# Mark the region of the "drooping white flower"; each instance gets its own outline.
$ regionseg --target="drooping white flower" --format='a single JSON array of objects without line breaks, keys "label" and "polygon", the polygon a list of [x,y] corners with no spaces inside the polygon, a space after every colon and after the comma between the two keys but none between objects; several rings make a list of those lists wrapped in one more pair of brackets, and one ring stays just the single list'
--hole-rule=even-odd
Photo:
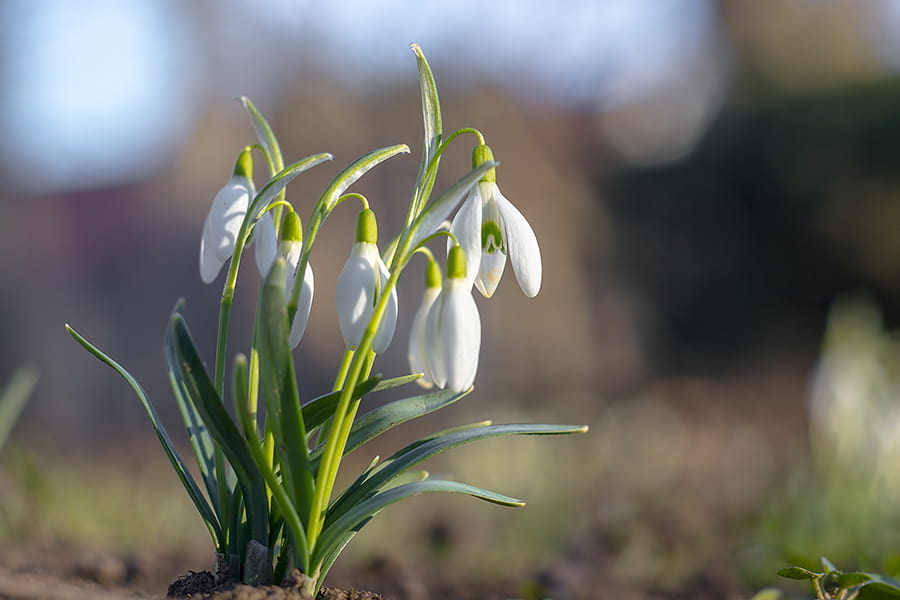
[{"label": "drooping white flower", "polygon": [[425,357],[426,333],[426,322],[428,313],[440,293],[442,285],[440,268],[434,260],[429,258],[426,274],[426,282],[423,299],[413,319],[408,352],[408,359],[410,367],[412,373],[422,373],[423,377],[416,381],[423,387],[428,388],[433,386],[434,382]]},{"label": "drooping white flower", "polygon": [[[294,286],[297,278],[302,250],[302,229],[299,216],[291,210],[285,216],[282,223],[280,251],[286,262],[285,301],[290,302]],[[308,323],[314,291],[314,278],[311,265],[307,263],[302,281],[296,310],[289,337],[290,347],[294,348],[299,344]]]},{"label": "drooping white flower", "polygon": [[249,150],[244,150],[239,157],[232,176],[226,184],[216,195],[204,224],[201,240],[199,263],[201,278],[205,284],[215,280],[224,264],[230,259],[233,254],[237,237],[251,200],[256,193],[250,175],[252,171],[252,160]]},{"label": "drooping white flower", "polygon": [[[527,220],[500,191],[496,183],[496,171],[492,168],[472,190],[464,201],[451,224],[450,230],[466,252],[469,277],[482,295],[491,298],[503,273],[508,254],[521,290],[529,297],[536,296],[541,287],[542,269],[540,251],[536,236]],[[473,154],[473,165],[477,166],[494,158],[490,149],[487,145],[478,145]],[[448,246],[454,242],[450,239]]]},{"label": "drooping white flower", "polygon": [[427,313],[425,329],[425,357],[428,368],[428,374],[437,386],[461,393],[472,386],[477,370],[480,349],[481,333],[480,317],[471,291],[472,283],[466,276],[466,258],[464,250],[458,245],[451,248],[448,258],[448,277],[438,296]]},{"label": "drooping white flower", "polygon": [[[371,320],[375,307],[391,274],[382,259],[377,247],[377,225],[374,212],[365,208],[358,217],[356,241],[349,257],[338,278],[336,303],[340,328],[345,342],[349,349],[354,350],[358,347]],[[379,354],[385,351],[391,342],[396,325],[398,306],[396,289],[392,289],[386,308],[372,343],[372,350]]]}]

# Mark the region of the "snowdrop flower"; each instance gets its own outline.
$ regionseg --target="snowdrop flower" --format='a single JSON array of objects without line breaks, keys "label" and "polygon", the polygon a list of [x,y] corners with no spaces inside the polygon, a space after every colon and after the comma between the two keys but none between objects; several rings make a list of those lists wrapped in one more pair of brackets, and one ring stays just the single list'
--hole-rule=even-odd
[{"label": "snowdrop flower", "polygon": [[238,234],[252,198],[256,194],[250,175],[252,171],[252,158],[249,150],[245,149],[239,157],[232,176],[226,184],[216,195],[204,224],[201,241],[199,264],[202,279],[204,283],[211,283],[216,279],[222,267],[232,256]]},{"label": "snowdrop flower", "polygon": [[[226,184],[216,195],[206,219],[202,233],[199,262],[201,277],[204,283],[211,283],[216,279],[223,266],[233,255],[237,238],[250,204],[256,193],[251,177],[253,165],[250,149],[244,149],[238,159],[232,176]],[[270,213],[266,211],[254,227],[254,239],[256,243],[256,262],[260,273],[264,278],[277,254],[277,241],[274,223]]]},{"label": "snowdrop flower", "polygon": [[448,255],[447,270],[447,281],[427,314],[425,329],[425,357],[429,371],[428,375],[437,386],[461,393],[472,386],[477,370],[480,349],[481,333],[480,317],[471,291],[472,283],[466,276],[466,260],[465,251],[457,245],[452,247]]},{"label": "snowdrop flower", "polygon": [[[289,303],[297,277],[302,249],[302,228],[300,219],[296,212],[290,211],[285,216],[282,222],[280,251],[286,262],[285,300]],[[289,337],[290,347],[294,348],[298,345],[305,331],[308,322],[314,291],[314,278],[311,266],[307,263],[300,290],[297,307]]]},{"label": "snowdrop flower", "polygon": [[[502,275],[509,255],[518,283],[527,297],[534,297],[540,291],[542,272],[540,251],[536,237],[527,220],[501,193],[496,183],[496,170],[492,168],[470,192],[451,224],[450,230],[465,251],[467,258],[467,271],[476,288],[487,298],[492,297]],[[473,165],[477,166],[494,158],[491,149],[485,145],[478,145],[473,152]]]},{"label": "snowdrop flower", "polygon": [[[336,302],[340,329],[348,349],[355,350],[359,345],[390,274],[377,249],[377,225],[374,212],[367,208],[361,211],[358,218],[356,240],[350,255],[338,278]],[[372,350],[380,354],[388,347],[392,339],[396,325],[398,306],[396,289],[391,289],[388,303],[372,343]]]},{"label": "snowdrop flower", "polygon": [[433,387],[433,381],[425,357],[426,331],[426,319],[429,311],[440,293],[442,285],[442,277],[440,268],[436,262],[429,257],[426,273],[426,284],[423,299],[413,319],[408,352],[408,359],[410,367],[412,373],[423,373],[423,377],[416,381],[423,387],[428,388]]}]

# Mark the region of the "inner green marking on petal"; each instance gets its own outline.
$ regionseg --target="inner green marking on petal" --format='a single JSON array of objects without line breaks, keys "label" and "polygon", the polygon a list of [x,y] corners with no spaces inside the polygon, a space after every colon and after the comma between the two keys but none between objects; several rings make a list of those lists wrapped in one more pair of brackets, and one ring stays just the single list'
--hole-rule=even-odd
[{"label": "inner green marking on petal", "polygon": [[484,221],[482,227],[482,249],[484,252],[491,253],[498,251],[505,254],[502,232],[498,224],[493,221]]}]

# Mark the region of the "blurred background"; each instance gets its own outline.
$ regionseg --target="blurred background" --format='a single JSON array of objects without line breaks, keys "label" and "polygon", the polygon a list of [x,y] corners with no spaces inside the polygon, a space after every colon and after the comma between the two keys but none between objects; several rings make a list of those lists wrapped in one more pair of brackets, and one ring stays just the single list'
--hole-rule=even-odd
[{"label": "blurred background", "polygon": [[[65,335],[68,322],[138,377],[173,431],[181,433],[162,358],[162,336],[172,304],[182,296],[194,335],[211,362],[221,281],[203,287],[197,265],[200,231],[214,194],[228,178],[239,150],[256,139],[236,96],[248,95],[272,123],[288,162],[325,150],[337,157],[291,184],[288,197],[303,216],[338,169],[370,149],[405,142],[413,155],[393,159],[359,181],[388,239],[402,220],[421,152],[419,93],[411,42],[420,42],[438,79],[446,133],[467,126],[483,130],[499,161],[500,188],[530,220],[541,242],[545,282],[538,298],[525,299],[509,273],[490,302],[478,297],[485,333],[476,393],[420,426],[422,432],[481,418],[588,423],[592,433],[567,440],[519,440],[460,451],[438,467],[533,501],[525,513],[450,501],[417,504],[424,521],[390,521],[362,537],[374,547],[386,530],[432,558],[541,571],[541,585],[586,585],[599,564],[608,585],[664,588],[723,581],[771,581],[781,561],[807,562],[823,553],[856,566],[884,569],[900,538],[900,512],[894,508],[865,526],[851,519],[866,506],[896,505],[897,452],[895,363],[885,353],[900,312],[900,5],[892,0],[632,0],[381,2],[102,0],[87,2],[4,0],[0,13],[0,382],[26,362],[40,369],[40,381],[12,438],[16,459],[45,470],[30,535],[90,539],[115,547],[134,545],[134,538],[205,546],[205,533],[167,467],[140,405],[125,384]],[[306,397],[327,391],[342,347],[333,306],[334,282],[350,248],[355,210],[345,207],[331,219],[312,256],[317,282],[312,322],[296,355]],[[401,286],[401,322],[392,347],[376,369],[390,375],[404,373],[407,331],[422,288],[416,263]],[[248,266],[237,299],[233,351],[246,348],[257,280]],[[447,153],[436,189],[448,186],[469,167],[471,144],[461,140]],[[124,504],[164,524],[134,532],[105,510]],[[818,505],[825,489],[855,489],[859,495]],[[499,549],[477,561],[463,550],[472,543]],[[879,465],[861,481],[846,483],[857,464]],[[855,444],[835,441],[852,421],[859,430]],[[387,452],[418,431],[415,426],[384,442]],[[54,481],[80,481],[61,498]],[[830,387],[846,370],[851,384]]]}]

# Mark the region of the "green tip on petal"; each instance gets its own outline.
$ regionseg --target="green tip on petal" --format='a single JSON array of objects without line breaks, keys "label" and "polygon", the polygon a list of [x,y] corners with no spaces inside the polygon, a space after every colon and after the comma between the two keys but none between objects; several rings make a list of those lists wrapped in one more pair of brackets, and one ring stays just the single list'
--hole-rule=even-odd
[{"label": "green tip on petal", "polygon": [[282,241],[298,242],[302,242],[302,225],[299,215],[294,211],[288,211],[283,218],[281,232],[281,237]]},{"label": "green tip on petal", "polygon": [[377,231],[377,223],[375,214],[371,209],[365,208],[359,214],[357,223],[356,242],[377,243],[378,234]]},{"label": "green tip on petal", "polygon": [[[472,160],[473,168],[477,168],[484,163],[490,161],[494,161],[493,153],[490,147],[484,144],[479,144],[473,151],[473,158]],[[496,168],[490,168],[479,181],[486,183],[492,183],[496,182]]]},{"label": "green tip on petal", "polygon": [[447,262],[447,274],[448,278],[459,279],[464,279],[466,276],[466,257],[465,252],[462,247],[458,245],[454,245],[449,252]]},{"label": "green tip on petal", "polygon": [[252,179],[253,166],[252,151],[249,147],[243,150],[237,159],[233,174],[235,176],[241,176],[249,178],[247,179]]},{"label": "green tip on petal", "polygon": [[428,264],[425,275],[426,288],[438,288],[442,287],[442,276],[440,268],[436,260],[429,258]]}]

